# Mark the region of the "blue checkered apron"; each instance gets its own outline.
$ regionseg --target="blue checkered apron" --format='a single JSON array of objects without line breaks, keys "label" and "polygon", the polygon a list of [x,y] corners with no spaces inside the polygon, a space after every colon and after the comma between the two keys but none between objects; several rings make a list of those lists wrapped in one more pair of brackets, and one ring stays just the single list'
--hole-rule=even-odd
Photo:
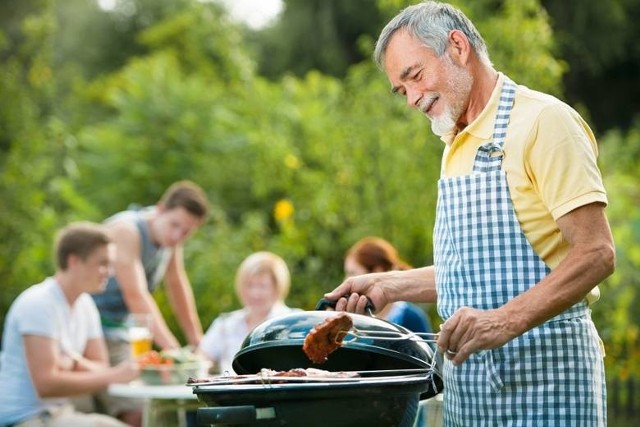
[{"label": "blue checkered apron", "polygon": [[[444,398],[444,426],[606,426],[606,396],[603,361],[599,338],[586,303],[580,302],[559,315],[497,349],[477,352],[458,367],[445,360],[443,371],[445,385]],[[537,255],[522,232],[513,208],[505,173],[501,168],[504,141],[515,94],[515,84],[507,79],[502,88],[492,141],[478,149],[472,175],[440,179],[434,242],[438,312],[443,319],[449,318],[457,309],[466,306],[482,309],[496,309],[539,282],[550,270]]]}]

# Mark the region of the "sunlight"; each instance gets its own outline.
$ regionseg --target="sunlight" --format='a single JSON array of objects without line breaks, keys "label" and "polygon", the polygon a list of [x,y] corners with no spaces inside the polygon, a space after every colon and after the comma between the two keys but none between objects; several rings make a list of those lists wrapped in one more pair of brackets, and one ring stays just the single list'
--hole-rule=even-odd
[{"label": "sunlight", "polygon": [[116,6],[117,2],[117,0],[97,0],[97,2],[99,6],[102,10],[109,11],[113,10]]},{"label": "sunlight", "polygon": [[250,27],[254,29],[259,29],[268,25],[283,9],[283,4],[282,0],[220,0],[228,8],[230,16],[234,19],[245,23]]}]

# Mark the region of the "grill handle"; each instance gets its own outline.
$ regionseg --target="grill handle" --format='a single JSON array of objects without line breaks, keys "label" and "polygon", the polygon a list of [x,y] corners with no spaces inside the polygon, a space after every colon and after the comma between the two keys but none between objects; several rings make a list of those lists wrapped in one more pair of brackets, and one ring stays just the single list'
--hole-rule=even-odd
[{"label": "grill handle", "polygon": [[275,418],[275,409],[271,407],[263,408],[256,408],[255,406],[247,405],[245,406],[206,407],[197,409],[197,421],[198,425],[213,425],[211,424],[237,425],[251,423],[255,423],[260,420],[267,419],[271,419]]},{"label": "grill handle", "polygon": [[[325,311],[329,309],[335,309],[337,301],[330,300],[322,297],[316,305],[315,310],[318,311]],[[371,300],[367,296],[368,302],[365,308],[369,316],[374,317],[374,313],[376,309]]]}]

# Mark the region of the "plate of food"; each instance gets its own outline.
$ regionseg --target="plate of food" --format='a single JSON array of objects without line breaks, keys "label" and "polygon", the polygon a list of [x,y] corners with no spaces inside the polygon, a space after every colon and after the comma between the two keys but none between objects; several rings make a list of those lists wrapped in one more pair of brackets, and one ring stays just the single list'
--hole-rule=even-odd
[{"label": "plate of food", "polygon": [[151,385],[165,385],[186,384],[189,378],[206,376],[209,370],[210,362],[192,351],[188,349],[176,349],[177,350],[154,351],[156,350],[148,351],[137,358],[140,368],[140,379],[144,384]]}]

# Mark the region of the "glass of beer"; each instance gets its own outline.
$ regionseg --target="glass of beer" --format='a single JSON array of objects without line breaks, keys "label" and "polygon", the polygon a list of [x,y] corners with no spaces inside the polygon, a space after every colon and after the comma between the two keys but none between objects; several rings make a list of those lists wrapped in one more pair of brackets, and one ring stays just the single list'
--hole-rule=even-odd
[{"label": "glass of beer", "polygon": [[128,334],[131,348],[131,352],[134,359],[152,350],[152,336],[151,329],[152,319],[151,314],[145,313],[133,313],[128,316],[127,320]]}]

